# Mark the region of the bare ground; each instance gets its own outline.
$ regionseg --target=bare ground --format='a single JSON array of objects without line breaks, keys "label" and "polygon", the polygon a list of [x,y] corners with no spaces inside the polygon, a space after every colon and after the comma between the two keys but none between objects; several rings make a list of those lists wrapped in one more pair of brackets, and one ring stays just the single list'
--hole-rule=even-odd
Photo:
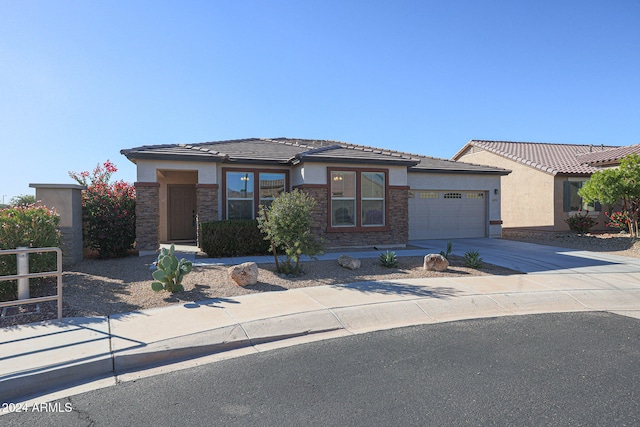
[{"label": "bare ground", "polygon": [[[497,275],[520,274],[515,271],[487,264],[480,271],[465,267],[462,258],[450,256],[450,269],[442,273],[422,270],[423,257],[399,257],[399,267],[391,269],[382,267],[377,258],[362,259],[362,267],[357,270],[351,270],[338,266],[336,261],[313,261],[304,263],[305,274],[296,278],[282,277],[275,273],[275,264],[259,264],[258,284],[242,288],[234,283],[227,274],[227,266],[196,267],[184,280],[185,291],[172,294],[152,291],[150,265],[155,260],[154,256],[142,257],[132,256],[125,258],[105,260],[86,259],[63,274],[63,317],[90,316],[103,316],[208,299],[225,298],[254,293],[277,291],[313,286],[351,283],[360,281],[439,277],[461,277],[479,275]],[[589,235],[538,233],[505,233],[505,238],[562,247],[603,252],[624,256],[640,257],[640,241],[621,234],[599,234]],[[0,318],[1,327],[57,318],[56,302],[39,304],[40,313],[34,313],[35,305],[25,306],[8,310],[9,315]],[[39,286],[32,286],[32,296],[55,294],[55,282]]]}]

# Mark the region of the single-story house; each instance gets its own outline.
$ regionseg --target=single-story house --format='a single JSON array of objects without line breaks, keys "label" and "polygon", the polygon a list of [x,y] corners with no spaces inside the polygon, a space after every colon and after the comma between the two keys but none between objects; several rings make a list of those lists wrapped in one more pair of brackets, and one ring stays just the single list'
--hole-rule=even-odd
[{"label": "single-story house", "polygon": [[155,253],[161,241],[196,241],[199,222],[257,217],[259,205],[267,204],[281,192],[299,188],[316,198],[313,232],[327,240],[329,247],[403,247],[412,239],[474,237],[501,237],[500,179],[511,171],[503,168],[479,165],[333,141],[283,138],[250,138],[192,144],[147,145],[120,151],[137,166],[137,246],[141,254]]},{"label": "single-story house", "polygon": [[565,219],[579,211],[589,211],[589,215],[594,217],[598,223],[592,230],[605,230],[607,219],[603,208],[597,203],[591,205],[585,204],[577,192],[583,184],[595,172],[604,167],[610,167],[619,164],[619,160],[627,154],[640,151],[639,146],[623,147],[599,145],[538,143],[502,141],[471,140],[453,156],[452,160],[470,162],[501,168],[509,169],[513,172],[502,179],[501,211],[504,230],[568,231]]}]

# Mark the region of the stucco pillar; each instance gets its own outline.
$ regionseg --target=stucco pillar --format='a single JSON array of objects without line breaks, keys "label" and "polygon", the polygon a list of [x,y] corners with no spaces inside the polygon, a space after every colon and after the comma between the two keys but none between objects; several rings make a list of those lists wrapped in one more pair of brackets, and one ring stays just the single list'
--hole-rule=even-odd
[{"label": "stucco pillar", "polygon": [[63,265],[67,266],[72,265],[81,261],[83,257],[83,239],[82,216],[82,190],[86,190],[86,186],[75,184],[30,184],[29,186],[36,189],[36,200],[40,202],[47,207],[56,211],[60,217],[59,229],[62,239]]},{"label": "stucco pillar", "polygon": [[155,254],[159,247],[159,196],[160,184],[156,182],[136,182],[134,185],[136,189],[136,246],[140,256]]},{"label": "stucco pillar", "polygon": [[201,229],[200,225],[202,222],[219,221],[218,202],[218,184],[197,184],[196,187],[197,213],[197,243],[198,247],[201,247]]}]

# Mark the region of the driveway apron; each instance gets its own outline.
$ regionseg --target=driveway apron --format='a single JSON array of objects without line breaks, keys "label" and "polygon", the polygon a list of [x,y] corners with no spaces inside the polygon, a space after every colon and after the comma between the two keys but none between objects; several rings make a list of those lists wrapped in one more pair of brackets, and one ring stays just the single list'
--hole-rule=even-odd
[{"label": "driveway apron", "polygon": [[438,253],[445,250],[449,241],[452,243],[452,253],[457,256],[462,256],[469,251],[478,251],[484,262],[508,268],[525,273],[563,273],[572,274],[627,273],[640,272],[640,259],[611,255],[604,253],[549,246],[501,239],[479,238],[469,238],[467,239],[433,240],[419,240],[411,241],[410,245],[426,249],[431,253]]}]

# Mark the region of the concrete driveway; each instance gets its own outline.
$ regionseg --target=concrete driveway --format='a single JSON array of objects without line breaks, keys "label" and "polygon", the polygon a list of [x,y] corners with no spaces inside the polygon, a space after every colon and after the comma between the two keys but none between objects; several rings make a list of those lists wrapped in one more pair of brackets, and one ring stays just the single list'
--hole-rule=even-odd
[{"label": "concrete driveway", "polygon": [[640,259],[611,255],[604,253],[571,249],[500,239],[477,238],[469,239],[431,240],[419,240],[411,241],[410,244],[421,248],[428,249],[428,253],[439,253],[446,250],[448,240],[452,242],[452,254],[462,257],[468,251],[478,250],[484,262],[508,268],[525,273],[565,273],[572,274],[625,273],[640,272]]}]

